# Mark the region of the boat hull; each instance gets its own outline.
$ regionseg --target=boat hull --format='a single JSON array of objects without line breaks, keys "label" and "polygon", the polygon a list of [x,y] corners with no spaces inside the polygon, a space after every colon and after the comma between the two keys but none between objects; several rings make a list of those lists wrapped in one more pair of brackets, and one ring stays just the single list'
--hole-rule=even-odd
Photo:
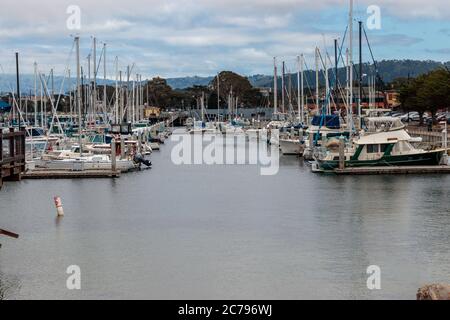
[{"label": "boat hull", "polygon": [[280,142],[280,148],[283,155],[302,155],[304,150],[304,145],[302,145],[299,141],[293,140],[285,140],[281,139]]},{"label": "boat hull", "polygon": [[[410,166],[439,165],[444,154],[444,150],[438,150],[436,151],[432,151],[414,154],[402,155],[393,155],[385,156],[378,160],[353,160],[345,161],[345,167],[368,167],[391,166]],[[339,168],[339,160],[332,160],[327,161],[321,160],[317,160],[321,169],[324,170],[333,170]]]}]

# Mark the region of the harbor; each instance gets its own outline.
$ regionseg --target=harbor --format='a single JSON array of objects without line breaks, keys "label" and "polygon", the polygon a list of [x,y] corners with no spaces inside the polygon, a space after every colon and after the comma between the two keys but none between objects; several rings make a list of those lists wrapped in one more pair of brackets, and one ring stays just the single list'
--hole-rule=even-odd
[{"label": "harbor", "polygon": [[[411,60],[409,56],[448,56],[448,49],[434,47],[442,41],[411,38],[409,26],[396,16],[398,7],[386,9],[386,30],[381,27],[381,10],[376,4],[366,8],[361,1],[349,0],[344,4],[323,4],[324,10],[290,4],[251,4],[261,10],[257,15],[244,6],[241,13],[218,0],[199,6],[172,1],[141,5],[152,12],[152,17],[128,10],[129,3],[105,8],[82,1],[83,7],[42,4],[44,8],[68,13],[68,21],[56,17],[48,37],[41,21],[29,23],[39,25],[25,41],[10,28],[0,38],[7,40],[0,62],[0,300],[300,300],[450,300],[450,256],[448,252],[450,228],[450,150],[449,146],[450,104],[450,60]],[[392,31],[397,24],[403,25],[404,38]],[[189,313],[187,303],[180,312]]]},{"label": "harbor", "polygon": [[[183,299],[188,291],[191,299],[242,299],[250,295],[256,299],[414,299],[417,289],[425,283],[445,281],[449,271],[450,261],[446,251],[450,223],[448,211],[450,175],[316,176],[302,160],[295,157],[281,157],[279,174],[266,177],[261,176],[257,166],[176,166],[170,160],[173,142],[167,141],[161,152],[152,154],[153,169],[121,175],[120,179],[24,180],[19,183],[6,183],[0,194],[0,207],[2,227],[20,234],[19,240],[2,237],[0,276],[0,290],[10,299]],[[366,267],[378,263],[385,271],[383,291],[366,290]],[[75,263],[83,269],[83,290],[68,291],[65,287],[66,267]],[[64,218],[57,218],[53,200],[55,194],[61,197],[65,213]]]}]

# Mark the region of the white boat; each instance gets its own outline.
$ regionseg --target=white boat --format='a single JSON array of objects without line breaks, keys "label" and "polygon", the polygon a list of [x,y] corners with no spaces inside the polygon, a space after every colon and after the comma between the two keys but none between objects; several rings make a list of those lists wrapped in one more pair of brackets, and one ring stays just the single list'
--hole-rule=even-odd
[{"label": "white boat", "polygon": [[[48,160],[36,160],[35,168],[41,168],[57,170],[69,170],[73,171],[94,170],[111,170],[112,166],[112,163],[109,155],[94,155],[92,156],[82,157],[62,159]],[[122,172],[126,172],[138,168],[138,164],[132,160],[128,159],[116,159],[116,168]]]},{"label": "white boat", "polygon": [[283,155],[297,155],[302,156],[305,149],[305,144],[300,141],[300,139],[285,138],[281,138],[279,141],[280,145],[280,149]]},{"label": "white boat", "polygon": [[[411,137],[405,129],[390,130],[386,128],[387,130],[369,134],[364,134],[354,140],[352,147],[343,152],[345,167],[389,166],[402,166],[439,165],[446,149],[440,149],[429,151],[415,148],[411,143]],[[328,149],[324,154],[320,155],[315,159],[322,170],[332,170],[338,168],[340,159],[339,150]]]}]

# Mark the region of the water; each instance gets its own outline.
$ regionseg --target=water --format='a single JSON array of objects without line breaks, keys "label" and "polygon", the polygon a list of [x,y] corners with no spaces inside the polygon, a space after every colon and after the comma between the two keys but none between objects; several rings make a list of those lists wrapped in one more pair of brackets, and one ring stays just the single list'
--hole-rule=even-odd
[{"label": "water", "polygon": [[[450,274],[450,190],[450,176],[322,176],[313,174],[299,159],[282,157],[279,175],[261,177],[258,166],[175,166],[170,162],[171,142],[152,155],[153,169],[142,172],[127,174],[116,180],[56,180],[38,181],[26,180],[19,183],[6,183],[0,194],[0,227],[20,233],[18,241],[1,237],[0,262],[0,299],[399,299],[414,299],[417,288],[429,282],[448,282]],[[66,268],[71,265],[79,265],[82,273],[82,290],[69,291],[66,287]],[[381,290],[368,291],[366,268],[371,265],[381,266]],[[61,195],[66,216],[58,221],[52,199],[56,195]]]}]

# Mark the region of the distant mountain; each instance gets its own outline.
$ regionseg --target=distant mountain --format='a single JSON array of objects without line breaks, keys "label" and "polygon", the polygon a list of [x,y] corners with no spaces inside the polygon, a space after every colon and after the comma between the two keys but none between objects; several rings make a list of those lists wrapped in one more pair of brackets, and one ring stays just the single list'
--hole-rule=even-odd
[{"label": "distant mountain", "polygon": [[[450,69],[450,62],[443,63],[434,61],[404,60],[385,60],[377,62],[378,72],[384,83],[391,83],[395,78],[406,77],[416,77],[422,74],[427,73],[436,69],[446,67]],[[207,85],[214,77],[187,77],[185,78],[180,78],[168,79],[168,84],[175,89],[182,89],[190,87],[194,85]],[[273,87],[273,76],[269,75],[252,75],[247,77],[254,87]],[[309,85],[313,89],[315,86],[315,72],[310,70],[305,73],[305,85]],[[363,64],[363,74],[374,75],[375,66],[369,64]],[[339,81],[344,84],[346,77],[346,70],[339,67],[338,72]],[[297,86],[297,75],[291,76],[293,86]],[[325,85],[324,77],[320,74],[320,84]],[[357,73],[359,71],[359,64],[354,67]],[[330,78],[334,72],[330,71]]]},{"label": "distant mountain", "polygon": [[206,86],[215,78],[211,76],[209,77],[202,77],[194,76],[194,77],[172,78],[168,78],[167,81],[168,85],[170,86],[174,89],[184,89],[189,87],[198,86]]},{"label": "distant mountain", "polygon": [[[415,77],[439,68],[450,68],[450,62],[443,63],[434,61],[404,60],[383,60],[378,63],[378,71],[384,83],[388,83],[399,77]],[[183,89],[194,86],[207,86],[215,76],[204,77],[192,76],[191,77],[169,78],[166,82],[174,89]],[[16,80],[15,75],[8,74],[6,75],[0,75],[0,92],[7,92],[16,91]],[[273,77],[269,75],[253,75],[248,77],[251,84],[255,87],[273,87]],[[25,74],[21,76],[21,92],[26,93],[34,90],[34,76]],[[305,79],[305,84],[311,88],[315,88],[315,72],[310,70],[306,72]],[[363,64],[363,74],[374,75],[374,66],[369,64]],[[58,93],[60,89],[62,81],[62,77],[56,75],[54,79],[55,86],[54,91]],[[346,70],[341,67],[338,71],[339,82],[344,83],[346,76]],[[72,85],[66,80],[62,91],[66,93],[75,82],[72,78]],[[291,76],[293,86],[297,86],[297,78],[295,74]],[[324,78],[321,74],[320,79],[321,86],[325,84]],[[107,84],[114,85],[114,80],[107,80]],[[359,65],[355,65],[356,72],[359,72]],[[48,80],[48,89],[51,90],[51,84]],[[103,84],[103,80],[99,80],[99,85]],[[335,73],[330,70],[330,77]]]}]

